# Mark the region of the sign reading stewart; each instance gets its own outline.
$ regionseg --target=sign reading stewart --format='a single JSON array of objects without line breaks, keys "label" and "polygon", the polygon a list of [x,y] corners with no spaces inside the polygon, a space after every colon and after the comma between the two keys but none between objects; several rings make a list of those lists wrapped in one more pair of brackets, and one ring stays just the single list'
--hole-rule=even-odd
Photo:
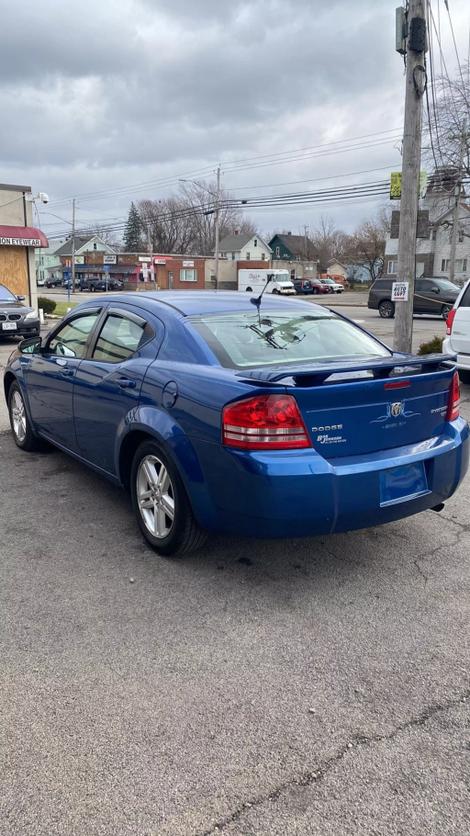
[{"label": "sign reading stewart", "polygon": [[43,245],[41,239],[27,238],[21,238],[1,237],[0,235],[0,246],[11,246],[34,247],[42,247]]}]

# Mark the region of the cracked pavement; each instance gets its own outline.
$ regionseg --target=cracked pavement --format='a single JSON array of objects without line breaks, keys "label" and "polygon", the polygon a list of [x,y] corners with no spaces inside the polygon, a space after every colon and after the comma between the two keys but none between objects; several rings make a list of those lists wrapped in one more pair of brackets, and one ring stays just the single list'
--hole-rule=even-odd
[{"label": "cracked pavement", "polygon": [[[0,433],[0,457],[4,482],[0,515],[0,830],[2,836],[39,835],[199,836],[217,834],[321,836],[435,836],[470,833],[470,556],[469,477],[440,515],[430,512],[380,528],[329,537],[283,542],[215,539],[200,553],[175,562],[157,559],[139,538],[126,496],[59,452],[29,455],[17,451],[8,433]],[[470,387],[463,387],[463,414],[470,419]]]}]

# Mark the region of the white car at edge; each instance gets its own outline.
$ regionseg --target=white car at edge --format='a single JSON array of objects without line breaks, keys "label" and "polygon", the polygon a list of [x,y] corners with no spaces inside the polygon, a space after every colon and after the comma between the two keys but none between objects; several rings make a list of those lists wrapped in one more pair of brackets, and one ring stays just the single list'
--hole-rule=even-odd
[{"label": "white car at edge", "polygon": [[470,279],[463,288],[447,318],[446,325],[447,335],[443,343],[443,350],[447,353],[457,354],[457,366],[461,380],[465,383],[470,384]]}]

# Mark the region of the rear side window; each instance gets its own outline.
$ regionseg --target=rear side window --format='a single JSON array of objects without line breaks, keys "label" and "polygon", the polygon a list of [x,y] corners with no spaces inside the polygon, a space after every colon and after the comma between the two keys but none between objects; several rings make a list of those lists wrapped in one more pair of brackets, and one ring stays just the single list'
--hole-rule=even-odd
[{"label": "rear side window", "polygon": [[470,307],[470,283],[469,283],[461,299],[459,307]]},{"label": "rear side window", "polygon": [[146,326],[144,322],[140,323],[126,317],[111,313],[107,318],[100,333],[92,355],[92,359],[113,363],[123,362],[132,356],[146,339]]},{"label": "rear side window", "polygon": [[216,355],[221,365],[234,368],[256,367],[262,365],[277,365],[287,363],[324,362],[340,358],[389,357],[391,353],[373,338],[349,322],[326,311],[313,314],[296,313],[291,311],[258,313],[254,311],[220,315],[209,315],[191,320],[192,324],[204,338]]}]

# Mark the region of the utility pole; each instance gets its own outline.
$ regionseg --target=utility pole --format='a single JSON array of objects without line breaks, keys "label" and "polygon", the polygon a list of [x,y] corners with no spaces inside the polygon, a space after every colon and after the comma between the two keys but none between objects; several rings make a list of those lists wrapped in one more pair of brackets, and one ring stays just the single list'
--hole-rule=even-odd
[{"label": "utility pole", "polygon": [[152,281],[153,276],[153,272],[152,257],[153,249],[151,233],[150,221],[147,226],[147,241],[148,251],[150,259],[149,267],[147,271],[147,277],[149,281]]},{"label": "utility pole", "polygon": [[70,301],[70,297],[71,291],[74,292],[75,286],[75,219],[76,201],[73,197],[72,204],[72,234],[71,257],[71,284],[69,281],[68,288],[68,301]]},{"label": "utility pole", "polygon": [[221,170],[220,163],[217,169],[217,185],[216,194],[215,217],[215,289],[218,290],[219,280],[219,243],[220,221],[220,192]]},{"label": "utility pole", "polygon": [[409,0],[407,15],[406,61],[406,83],[400,215],[397,272],[399,281],[408,283],[408,300],[396,302],[394,337],[394,347],[396,351],[411,353],[412,347],[413,317],[413,304],[415,280],[415,264],[420,165],[421,158],[422,116],[422,99],[425,88],[424,54],[426,50],[425,0]]},{"label": "utility pole", "polygon": [[308,260],[308,232],[309,228],[305,224],[304,229],[304,241],[305,259]]},{"label": "utility pole", "polygon": [[459,228],[460,203],[464,157],[466,144],[466,128],[467,124],[465,119],[462,129],[460,148],[458,179],[455,186],[455,202],[453,216],[451,240],[450,245],[449,268],[449,281],[454,282],[455,274],[456,247],[458,242]]}]

